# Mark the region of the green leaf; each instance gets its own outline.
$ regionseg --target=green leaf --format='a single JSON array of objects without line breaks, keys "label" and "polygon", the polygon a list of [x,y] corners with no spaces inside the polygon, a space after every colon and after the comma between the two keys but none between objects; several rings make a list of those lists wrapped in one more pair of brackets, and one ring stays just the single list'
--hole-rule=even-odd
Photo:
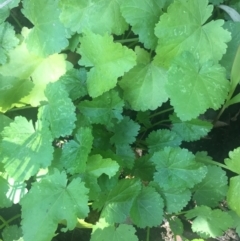
[{"label": "green leaf", "polygon": [[238,47],[233,63],[231,71],[231,89],[232,93],[233,93],[236,87],[240,81],[240,76],[239,78],[240,73],[239,69],[240,61],[240,47]]},{"label": "green leaf", "polygon": [[17,181],[27,180],[38,172],[39,168],[45,168],[49,166],[51,162],[53,156],[52,137],[48,128],[40,123],[41,122],[36,123],[36,127],[35,130],[31,121],[28,122],[25,117],[17,116],[13,122],[7,127],[5,127],[2,133],[3,140],[0,146],[1,148],[1,158],[5,169],[9,176],[13,178]]},{"label": "green leaf", "polygon": [[89,122],[89,123],[96,124],[102,124],[106,126],[112,126],[113,124],[111,123],[112,119],[116,119],[118,121],[122,120],[122,114],[124,103],[123,101],[115,90],[111,90],[96,98],[90,101],[88,100],[82,101],[78,106],[78,107],[80,111],[86,118]]},{"label": "green leaf", "polygon": [[[21,202],[22,208],[22,221],[23,237],[25,241],[32,240],[39,241],[46,240],[50,240],[55,236],[55,232],[59,221],[66,220],[66,225],[65,232],[67,229],[71,230],[75,228],[77,222],[77,218],[85,218],[89,211],[87,194],[88,192],[80,178],[73,179],[67,186],[67,174],[56,171],[52,175],[42,179],[39,183],[34,183],[30,191]],[[38,225],[31,225],[35,223]]]},{"label": "green leaf", "polygon": [[116,222],[119,223],[126,221],[126,220],[128,216],[134,200],[136,198],[140,191],[141,185],[139,181],[134,179],[124,179],[119,181],[115,187],[110,191],[108,195],[103,197],[105,205],[101,213],[101,217],[105,218],[106,221],[111,224]]},{"label": "green leaf", "polygon": [[218,4],[223,3],[223,0],[209,0],[209,2],[215,5],[220,5]]},{"label": "green leaf", "polygon": [[[32,53],[27,49],[25,41],[24,41],[14,49],[9,51],[8,55],[9,59],[8,63],[0,66],[0,73],[4,76],[8,76],[15,77],[18,79],[30,79],[34,82],[34,86],[30,94],[22,99],[21,102],[35,106],[39,106],[41,101],[45,101],[46,97],[44,93],[46,86],[49,82],[53,82],[58,80],[66,71],[67,66],[66,65],[65,56],[62,54],[58,54],[52,55],[46,58],[39,57]],[[22,34],[24,39],[28,36],[29,30],[23,27]]]},{"label": "green leaf", "polygon": [[120,87],[124,90],[124,99],[129,102],[133,110],[139,111],[154,110],[158,107],[162,105],[162,103],[167,101],[168,96],[165,90],[165,85],[167,76],[166,74],[166,70],[158,66],[154,63],[148,64],[139,64],[132,69],[128,73],[127,72],[119,83]]},{"label": "green leaf", "polygon": [[228,47],[226,52],[220,62],[226,69],[228,78],[230,78],[232,66],[233,66],[233,62],[237,51],[240,44],[240,34],[239,30],[240,26],[240,22],[226,21],[223,26],[231,33],[232,38],[230,42],[228,43]]},{"label": "green leaf", "polygon": [[240,216],[235,213],[234,211],[229,211],[228,214],[232,217],[234,221],[234,225],[233,228],[236,228],[236,231],[239,236],[240,236]]},{"label": "green leaf", "polygon": [[181,120],[186,121],[195,118],[200,114],[204,113],[206,109],[211,108],[215,110],[219,109],[224,102],[227,96],[229,89],[229,83],[225,76],[225,69],[219,65],[214,63],[210,61],[200,64],[198,60],[189,52],[185,52],[175,58],[173,63],[168,72],[168,81],[166,85],[166,90],[170,98],[171,104],[172,104],[177,115]]},{"label": "green leaf", "polygon": [[80,173],[84,173],[86,169],[86,165],[88,158],[88,156],[92,148],[93,138],[91,131],[91,129],[87,127],[82,127],[80,128],[79,128],[75,136],[74,140],[71,140],[65,144],[64,145],[62,149],[62,155],[59,161],[62,166],[66,169],[68,173],[73,174]]},{"label": "green leaf", "polygon": [[5,115],[0,113],[0,142],[2,138],[1,133],[6,126],[10,125],[10,124],[12,121],[9,117]]},{"label": "green leaf", "polygon": [[204,137],[209,133],[213,126],[209,121],[205,121],[198,119],[194,119],[187,121],[181,121],[176,115],[172,115],[171,114],[170,119],[172,123],[172,131],[176,132],[182,139],[182,140],[190,142],[190,141],[194,141],[198,140],[203,137]]},{"label": "green leaf", "polygon": [[107,32],[119,35],[123,34],[125,30],[127,30],[128,26],[121,14],[120,9],[120,5],[123,0],[112,1],[106,0],[100,0],[102,1],[94,0],[88,0],[81,2],[74,0],[60,0],[59,5],[61,9],[60,19],[63,24],[74,32],[82,33],[86,29],[88,29],[95,33],[99,34],[103,34]]},{"label": "green leaf", "polygon": [[138,0],[131,0],[127,1],[122,1],[121,7],[121,11],[123,15],[126,20],[132,27],[132,29],[134,33],[139,35],[139,40],[144,44],[145,48],[154,49],[156,49],[155,48],[157,44],[157,38],[154,33],[154,28],[156,24],[159,20],[160,15],[162,14],[163,2],[164,1],[148,0],[142,0],[140,4]]},{"label": "green leaf", "polygon": [[105,174],[109,176],[109,178],[113,177],[117,172],[119,170],[119,166],[118,163],[110,158],[103,159],[100,155],[94,155],[90,157],[89,158],[87,164],[86,172],[97,177],[102,176],[100,175]]},{"label": "green leaf", "polygon": [[132,144],[135,140],[140,128],[139,124],[138,124],[132,120],[128,117],[124,116],[122,121],[116,124],[115,125],[112,129],[112,130],[114,133],[115,134],[111,137],[110,141],[116,145],[121,145]]},{"label": "green leaf", "polygon": [[[120,145],[121,144],[117,144],[116,147],[116,152],[117,156],[121,159],[121,165],[123,168],[125,167],[129,169],[133,169],[132,168],[134,164],[134,161],[136,157],[136,155],[133,149],[130,145],[126,144]],[[127,142],[127,139],[126,140]]]},{"label": "green leaf", "polygon": [[[16,47],[19,42],[19,39],[15,36],[15,32],[12,25],[8,24],[10,23],[5,22],[5,23],[0,24],[0,64],[5,64],[7,61],[7,57],[8,51]],[[1,8],[0,10],[1,12]]]},{"label": "green leaf", "polygon": [[54,138],[57,138],[61,136],[71,135],[72,132],[75,126],[74,122],[76,121],[75,107],[69,97],[64,87],[60,82],[57,82],[53,83],[49,83],[46,88],[45,93],[46,96],[48,100],[48,104],[40,108],[40,110],[39,117],[43,120],[47,120],[49,123],[51,132]]},{"label": "green leaf", "polygon": [[160,225],[163,219],[163,208],[164,206],[163,201],[160,195],[151,187],[143,187],[143,188],[139,194],[135,199],[133,203],[133,205],[130,211],[130,216],[134,224],[141,228],[150,227],[152,227]]},{"label": "green leaf", "polygon": [[[7,19],[10,13],[10,11],[12,8],[17,7],[20,1],[21,0],[16,0],[8,1],[8,2],[5,6],[4,2],[5,4],[6,0],[0,0],[1,7],[0,10],[0,23],[4,22],[5,20],[6,19]],[[4,6],[1,5],[4,4]]]},{"label": "green leaf", "polygon": [[87,73],[85,69],[81,68],[82,69],[70,69],[70,70],[66,72],[66,74],[60,77],[59,81],[63,84],[67,91],[69,95],[69,96],[73,101],[79,98],[83,97],[87,95],[87,87],[86,85]]},{"label": "green leaf", "polygon": [[192,222],[192,230],[202,236],[207,237],[205,238],[210,237],[214,238],[222,235],[227,229],[231,228],[233,224],[233,220],[229,214],[218,209],[212,211],[209,207],[205,206],[199,206],[187,212],[185,216],[189,219],[194,218],[195,218]]},{"label": "green leaf", "polygon": [[128,240],[134,241],[138,241],[138,239],[136,235],[135,234],[136,231],[134,227],[126,224],[120,224],[117,228],[113,226],[106,227],[102,229],[99,228],[97,229],[92,233],[90,241],[113,241],[111,240],[118,241],[130,241]]},{"label": "green leaf", "polygon": [[90,71],[87,76],[87,84],[89,95],[94,98],[99,96],[105,92],[115,87],[117,83],[117,79],[122,76],[125,72],[129,71],[136,63],[136,56],[134,52],[126,47],[121,45],[120,43],[113,43],[113,37],[106,34],[102,36],[92,33],[88,31],[84,35],[80,40],[81,44],[80,48],[78,49],[78,53],[82,56],[78,64],[88,67],[92,67]]},{"label": "green leaf", "polygon": [[1,112],[5,112],[10,109],[14,106],[24,97],[28,95],[33,88],[33,84],[30,80],[18,79],[14,77],[6,76],[2,76],[0,73],[0,110]]},{"label": "green leaf", "polygon": [[60,14],[60,10],[58,7],[58,1],[56,0],[50,1],[46,0],[38,1],[38,2],[23,0],[23,7],[22,11],[25,16],[34,24],[34,28],[30,32],[27,38],[27,45],[28,49],[38,55],[43,56],[47,56],[59,52],[68,46],[67,33],[63,25],[59,19]]},{"label": "green leaf", "polygon": [[170,228],[174,235],[182,235],[184,230],[183,224],[181,220],[178,217],[174,216],[176,217],[172,217],[169,221]]},{"label": "green leaf", "polygon": [[156,181],[159,185],[165,189],[176,188],[180,190],[184,190],[192,187],[198,183],[206,176],[207,170],[205,166],[203,166],[195,161],[195,156],[190,152],[186,149],[177,148],[171,147],[166,147],[161,151],[155,152],[151,159],[156,165],[156,170],[154,177],[154,181]]},{"label": "green leaf", "polygon": [[223,200],[226,196],[228,187],[228,180],[225,171],[223,171],[220,167],[214,166],[207,166],[207,173],[204,179],[198,184],[194,187],[193,192],[194,192],[193,199],[195,201],[198,206],[203,205],[209,206],[210,207],[214,207],[218,206],[219,202]]},{"label": "green leaf", "polygon": [[230,182],[228,191],[227,196],[227,202],[230,208],[231,209],[237,213],[240,217],[240,191],[239,193],[240,187],[240,177],[239,175],[231,178],[230,177]]},{"label": "green leaf", "polygon": [[240,147],[239,147],[235,149],[234,150],[229,152],[229,158],[225,158],[224,161],[225,163],[228,167],[229,168],[235,173],[240,174]]},{"label": "green leaf", "polygon": [[168,146],[175,147],[176,147],[180,145],[182,141],[181,137],[174,132],[171,131],[166,129],[159,129],[161,130],[153,131],[147,136],[146,142],[150,153],[154,153],[154,152],[162,150],[165,147],[170,147]]},{"label": "green leaf", "polygon": [[230,41],[231,37],[230,33],[226,30],[222,28],[224,21],[222,20],[211,21],[203,25],[211,15],[214,6],[208,4],[208,0],[179,0],[173,2],[169,7],[166,13],[161,16],[160,20],[155,29],[155,33],[158,38],[159,43],[157,49],[156,48],[158,62],[168,66],[174,57],[184,51],[191,51],[200,63],[204,63],[211,58],[215,63],[221,59],[227,48],[226,42]]},{"label": "green leaf", "polygon": [[10,207],[12,205],[11,201],[7,198],[7,193],[9,189],[9,185],[7,180],[0,176],[0,207],[2,208],[6,207]]},{"label": "green leaf", "polygon": [[16,225],[10,225],[12,226],[8,226],[3,230],[2,235],[4,241],[18,241],[18,240],[20,241],[20,239],[22,236],[22,230]]}]

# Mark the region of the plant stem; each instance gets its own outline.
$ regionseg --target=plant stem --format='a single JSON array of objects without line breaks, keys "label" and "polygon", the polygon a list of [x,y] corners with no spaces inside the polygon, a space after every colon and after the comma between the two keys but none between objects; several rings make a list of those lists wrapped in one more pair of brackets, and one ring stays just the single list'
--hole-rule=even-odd
[{"label": "plant stem", "polygon": [[16,219],[22,216],[19,214],[16,215],[6,221],[1,215],[0,218],[0,219],[3,223],[4,224],[0,226],[0,229],[5,228],[3,227],[9,226],[9,222],[10,223]]},{"label": "plant stem", "polygon": [[233,172],[233,170],[229,168],[229,167],[224,164],[214,161],[208,160],[201,160],[198,162],[206,163],[207,164],[216,165],[225,169],[229,170]]},{"label": "plant stem", "polygon": [[138,41],[138,38],[132,38],[128,39],[116,40],[116,42],[123,43],[133,42]]},{"label": "plant stem", "polygon": [[12,17],[19,27],[21,30],[23,27],[21,24],[11,11],[10,12],[11,17]]},{"label": "plant stem", "polygon": [[152,118],[156,116],[160,115],[166,112],[172,111],[173,109],[174,108],[169,108],[167,109],[166,109],[162,111],[160,111],[149,116],[149,118]]},{"label": "plant stem", "polygon": [[147,227],[147,232],[146,241],[150,241],[150,229],[151,228]]},{"label": "plant stem", "polygon": [[19,107],[8,110],[7,112],[12,112],[20,110],[28,109],[34,108],[36,108],[32,106],[22,106],[24,107]]}]

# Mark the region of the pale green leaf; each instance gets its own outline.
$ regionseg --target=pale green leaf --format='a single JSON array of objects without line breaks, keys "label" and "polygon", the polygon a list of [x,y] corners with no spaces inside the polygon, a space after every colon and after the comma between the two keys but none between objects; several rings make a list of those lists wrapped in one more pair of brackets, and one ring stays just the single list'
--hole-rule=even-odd
[{"label": "pale green leaf", "polygon": [[6,207],[10,207],[12,204],[12,203],[7,197],[7,193],[9,189],[9,185],[7,180],[0,176],[0,207],[2,208]]},{"label": "pale green leaf", "polygon": [[139,194],[135,199],[133,203],[133,205],[130,211],[130,217],[134,224],[141,228],[158,226],[162,223],[163,217],[163,208],[164,206],[163,201],[160,195],[151,187],[143,187],[143,188]]},{"label": "pale green leaf", "polygon": [[124,222],[127,218],[129,214],[132,204],[135,198],[136,198],[140,191],[141,185],[139,181],[134,179],[124,179],[120,181],[119,181],[115,187],[110,191],[108,195],[104,197],[105,201],[104,202],[105,204],[103,209],[101,213],[101,217],[104,217],[108,223],[115,223],[115,222],[119,223]]},{"label": "pale green leaf", "polygon": [[240,191],[239,193],[240,187],[240,177],[239,175],[231,178],[230,177],[230,182],[228,191],[227,196],[227,202],[230,208],[231,209],[237,213],[240,217]]},{"label": "pale green leaf", "polygon": [[216,110],[220,108],[220,107],[224,102],[229,90],[229,82],[226,78],[225,73],[225,69],[219,65],[214,63],[210,61],[200,64],[198,60],[189,52],[185,52],[175,58],[173,63],[168,72],[168,81],[166,85],[166,90],[170,98],[171,103],[173,106],[177,115],[181,120],[185,121],[190,120],[205,112],[209,108]]},{"label": "pale green leaf", "polygon": [[132,120],[128,117],[124,116],[122,121],[118,123],[111,129],[114,133],[110,140],[110,141],[116,145],[121,145],[132,144],[135,140],[140,128],[139,124],[138,124]]},{"label": "pale green leaf", "polygon": [[[56,171],[52,175],[44,178],[39,183],[34,183],[30,191],[21,202],[22,210],[22,222],[23,238],[27,241],[33,240],[37,241],[50,240],[55,236],[55,232],[60,221],[66,220],[66,226],[65,231],[74,229],[77,223],[77,218],[85,218],[89,211],[87,194],[88,190],[84,185],[80,178],[74,178],[68,185],[67,174]],[[37,223],[37,225],[32,225],[33,223]]]},{"label": "pale green leaf", "polygon": [[[4,76],[8,76],[15,77],[18,79],[30,79],[34,82],[34,87],[28,96],[25,97],[20,101],[34,106],[40,105],[40,102],[46,100],[44,93],[46,86],[49,82],[53,82],[58,80],[66,71],[67,66],[66,65],[65,56],[62,54],[55,54],[50,56],[46,58],[43,58],[32,53],[27,49],[25,41],[24,41],[14,49],[9,51],[9,61],[4,65],[0,67],[0,73]],[[28,36],[29,30],[23,27],[22,34],[25,38]]]},{"label": "pale green leaf", "polygon": [[99,34],[103,34],[107,32],[119,35],[123,34],[124,31],[127,30],[128,26],[126,22],[122,16],[120,10],[120,5],[123,0],[116,0],[112,1],[106,0],[87,0],[79,2],[75,0],[60,0],[59,5],[61,9],[60,19],[63,24],[74,32],[82,33],[84,29],[88,29],[95,33]]},{"label": "pale green leaf", "polygon": [[[11,9],[18,6],[18,5],[20,1],[21,0],[12,0],[7,2],[9,3],[5,4],[6,0],[0,0],[0,4],[2,7],[0,9],[0,23],[4,22],[7,17],[9,16],[10,12]],[[1,5],[4,4],[4,6]]]},{"label": "pale green leaf", "polygon": [[48,104],[42,107],[41,106],[39,117],[43,120],[47,120],[49,123],[51,132],[54,138],[59,138],[57,137],[63,136],[70,135],[72,132],[75,126],[74,122],[76,121],[75,107],[69,97],[63,85],[59,82],[54,82],[56,83],[49,83],[46,88],[45,93],[46,96],[48,101]]},{"label": "pale green leaf", "polygon": [[205,24],[204,24],[211,15],[214,6],[208,5],[208,0],[179,0],[173,2],[169,7],[166,13],[161,16],[160,20],[155,29],[155,33],[158,38],[159,43],[156,51],[157,53],[157,61],[167,66],[168,66],[174,57],[183,51],[191,51],[198,59],[202,64],[211,58],[215,63],[221,59],[227,48],[226,42],[230,41],[231,37],[230,33],[226,30],[222,28],[224,21],[222,20],[211,21]]},{"label": "pale green leaf", "polygon": [[202,181],[194,187],[193,192],[193,198],[198,206],[201,205],[205,205],[210,207],[214,207],[218,206],[219,202],[223,200],[226,196],[228,187],[228,180],[226,174],[227,173],[220,168],[221,167],[213,166],[207,166],[207,170],[208,170],[206,175]]},{"label": "pale green leaf", "polygon": [[172,115],[171,114],[170,119],[172,123],[172,131],[176,132],[182,139],[182,140],[190,142],[190,141],[194,141],[198,140],[203,137],[207,136],[208,132],[209,133],[213,126],[209,121],[205,121],[198,119],[192,119],[188,121],[181,121],[176,115]]},{"label": "pale green leaf", "polygon": [[187,212],[185,216],[189,219],[194,218],[195,218],[192,222],[192,230],[200,235],[204,237],[210,237],[214,238],[220,236],[226,231],[230,228],[231,228],[233,224],[233,220],[229,214],[218,209],[212,211],[209,207],[205,206],[199,206]]},{"label": "pale green leaf", "polygon": [[58,7],[58,1],[54,0],[50,1],[46,0],[36,1],[38,2],[25,0],[23,2],[23,7],[22,11],[25,16],[34,24],[34,28],[30,32],[26,40],[28,49],[38,55],[43,56],[47,56],[52,54],[57,53],[64,49],[68,44],[67,33],[63,25],[59,19],[60,14],[60,10]]},{"label": "pale green leaf", "polygon": [[109,176],[109,178],[113,177],[117,172],[119,170],[119,166],[118,163],[110,158],[102,158],[101,155],[94,155],[90,157],[89,158],[87,163],[86,172],[97,177],[102,176],[100,175],[105,174]]},{"label": "pale green leaf", "polygon": [[182,141],[181,137],[174,132],[166,129],[159,129],[161,130],[153,131],[147,136],[146,143],[149,149],[149,152],[152,153],[162,150],[165,147],[170,147],[168,146],[175,147],[176,147],[180,145]]},{"label": "pale green leaf", "polygon": [[17,77],[3,76],[0,73],[0,110],[1,112],[5,112],[10,109],[14,106],[24,97],[28,95],[33,88],[34,84],[29,80],[19,79],[15,78]]},{"label": "pale green leaf", "polygon": [[234,172],[238,174],[240,174],[240,147],[239,147],[235,149],[234,150],[229,152],[229,158],[225,158],[224,161],[225,163],[228,167],[229,168]]},{"label": "pale green leaf", "polygon": [[133,110],[139,111],[154,110],[158,107],[162,105],[162,103],[167,101],[168,96],[165,90],[165,86],[167,75],[166,70],[152,63],[148,64],[139,64],[132,69],[128,73],[127,72],[119,83],[120,87],[124,90],[124,94],[123,98],[130,103]]},{"label": "pale green leaf", "polygon": [[2,133],[3,140],[0,146],[1,148],[1,158],[8,175],[18,181],[28,180],[32,175],[34,175],[38,172],[39,168],[44,168],[48,167],[51,163],[53,152],[52,142],[53,140],[49,130],[46,126],[42,126],[40,122],[36,123],[36,128],[34,129],[32,122],[27,120],[25,117],[18,116],[9,126],[5,127]]},{"label": "pale green leaf", "polygon": [[123,2],[121,5],[121,11],[123,15],[126,20],[132,27],[132,29],[134,33],[139,35],[139,41],[143,43],[145,47],[151,49],[155,49],[155,48],[157,44],[157,38],[154,33],[154,28],[155,26],[159,20],[159,18],[162,13],[163,1],[153,0],[130,0]]},{"label": "pale green leaf", "polygon": [[20,239],[22,236],[22,230],[16,225],[12,225],[10,226],[6,226],[2,232],[3,241],[18,241],[18,240],[20,241]]},{"label": "pale green leaf", "polygon": [[62,155],[59,161],[62,166],[66,169],[68,173],[73,174],[80,173],[84,173],[86,169],[86,165],[88,158],[88,156],[92,148],[93,138],[91,131],[91,129],[87,127],[82,127],[80,128],[79,128],[75,136],[74,140],[71,140],[65,144],[64,145],[62,149]]},{"label": "pale green leaf", "polygon": [[[7,61],[7,57],[8,51],[9,51],[15,47],[19,43],[19,39],[15,36],[15,32],[12,25],[8,24],[10,23],[5,22],[5,23],[0,24],[0,64],[5,64]],[[0,10],[0,15],[1,13],[1,8]]]},{"label": "pale green leaf", "polygon": [[205,176],[207,172],[206,167],[195,161],[195,156],[190,152],[186,149],[182,149],[178,147],[166,147],[161,151],[155,152],[151,159],[156,165],[156,171],[154,175],[154,181],[158,183],[160,187],[165,189],[176,188],[180,190],[184,190],[192,187],[201,181]]},{"label": "pale green leaf", "polygon": [[122,76],[126,72],[130,70],[136,63],[136,56],[134,52],[126,47],[121,45],[120,43],[113,43],[113,37],[106,34],[103,36],[96,34],[92,33],[88,31],[84,35],[80,40],[81,41],[81,45],[77,52],[82,56],[78,64],[88,67],[92,67],[87,76],[87,84],[89,95],[92,97],[97,97],[109,90],[115,87],[117,83],[117,79]]},{"label": "pale green leaf", "polygon": [[111,126],[114,124],[110,122],[114,119],[118,121],[122,120],[122,113],[124,104],[123,100],[119,97],[119,95],[115,90],[111,90],[98,97],[93,99],[94,100],[86,100],[81,102],[78,106],[78,108],[80,111],[86,118],[89,122],[89,123],[96,124],[102,124],[106,126]]},{"label": "pale green leaf", "polygon": [[12,121],[9,117],[5,115],[0,113],[0,142],[2,138],[1,133],[3,131],[4,127],[8,126]]},{"label": "pale green leaf", "polygon": [[120,224],[117,228],[113,226],[106,227],[97,229],[92,233],[90,241],[113,241],[111,240],[118,241],[130,241],[128,240],[134,241],[138,241],[138,239],[136,235],[135,234],[136,231],[134,227],[126,224]]}]

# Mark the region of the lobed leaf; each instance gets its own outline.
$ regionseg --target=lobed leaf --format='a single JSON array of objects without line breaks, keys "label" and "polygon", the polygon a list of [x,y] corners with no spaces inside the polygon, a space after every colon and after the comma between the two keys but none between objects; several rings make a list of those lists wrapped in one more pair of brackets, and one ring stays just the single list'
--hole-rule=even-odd
[{"label": "lobed leaf", "polygon": [[229,152],[229,158],[225,158],[224,161],[225,163],[228,167],[230,169],[235,173],[240,174],[240,158],[239,160],[240,154],[240,147],[239,147],[235,149],[234,150]]},{"label": "lobed leaf", "polygon": [[234,211],[240,216],[240,201],[239,203],[240,198],[240,194],[239,190],[240,186],[240,177],[239,175],[231,178],[230,177],[230,182],[228,191],[227,196],[227,202],[230,208]]},{"label": "lobed leaf", "polygon": [[113,37],[106,34],[102,36],[91,32],[87,31],[81,39],[80,38],[81,45],[77,52],[82,56],[78,64],[88,67],[92,67],[87,76],[87,84],[89,95],[94,98],[99,96],[105,92],[115,87],[117,83],[117,78],[121,77],[126,72],[130,70],[136,63],[136,56],[134,52],[126,47],[121,45],[120,43],[113,43]]}]

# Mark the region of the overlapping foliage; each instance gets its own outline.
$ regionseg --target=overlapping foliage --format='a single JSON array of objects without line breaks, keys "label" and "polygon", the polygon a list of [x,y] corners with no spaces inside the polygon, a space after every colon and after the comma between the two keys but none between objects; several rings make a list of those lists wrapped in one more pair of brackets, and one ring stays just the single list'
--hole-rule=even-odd
[{"label": "overlapping foliage", "polygon": [[[182,220],[191,218],[193,231],[203,238],[219,236],[229,228],[235,228],[239,234],[240,210],[240,176],[239,149],[234,150],[220,167],[204,152],[193,153],[182,146],[183,142],[197,141],[207,135],[214,126],[211,122],[200,117],[209,109],[218,110],[224,104],[223,109],[240,101],[238,95],[231,97],[239,81],[239,52],[233,63],[240,40],[234,37],[239,23],[212,18],[215,5],[224,1],[192,0],[139,0],[100,0],[83,1],[71,0],[16,0],[8,1],[0,0],[0,208],[8,208],[17,204],[21,206],[20,221],[17,226],[7,224],[20,216],[1,218],[2,240],[51,241],[58,227],[65,231],[87,226],[92,228],[91,241],[132,240],[137,241],[136,228],[150,228],[160,226],[164,220],[168,220],[174,235],[183,235]],[[33,117],[21,115],[21,109],[37,110],[37,114]],[[227,212],[219,208],[219,203],[227,199],[227,207],[232,210]],[[226,173],[221,167],[231,170],[235,175],[229,182]],[[92,211],[98,211],[98,220],[91,221]],[[12,15],[15,9],[21,10],[18,16]],[[167,121],[162,118],[168,112]]]}]

